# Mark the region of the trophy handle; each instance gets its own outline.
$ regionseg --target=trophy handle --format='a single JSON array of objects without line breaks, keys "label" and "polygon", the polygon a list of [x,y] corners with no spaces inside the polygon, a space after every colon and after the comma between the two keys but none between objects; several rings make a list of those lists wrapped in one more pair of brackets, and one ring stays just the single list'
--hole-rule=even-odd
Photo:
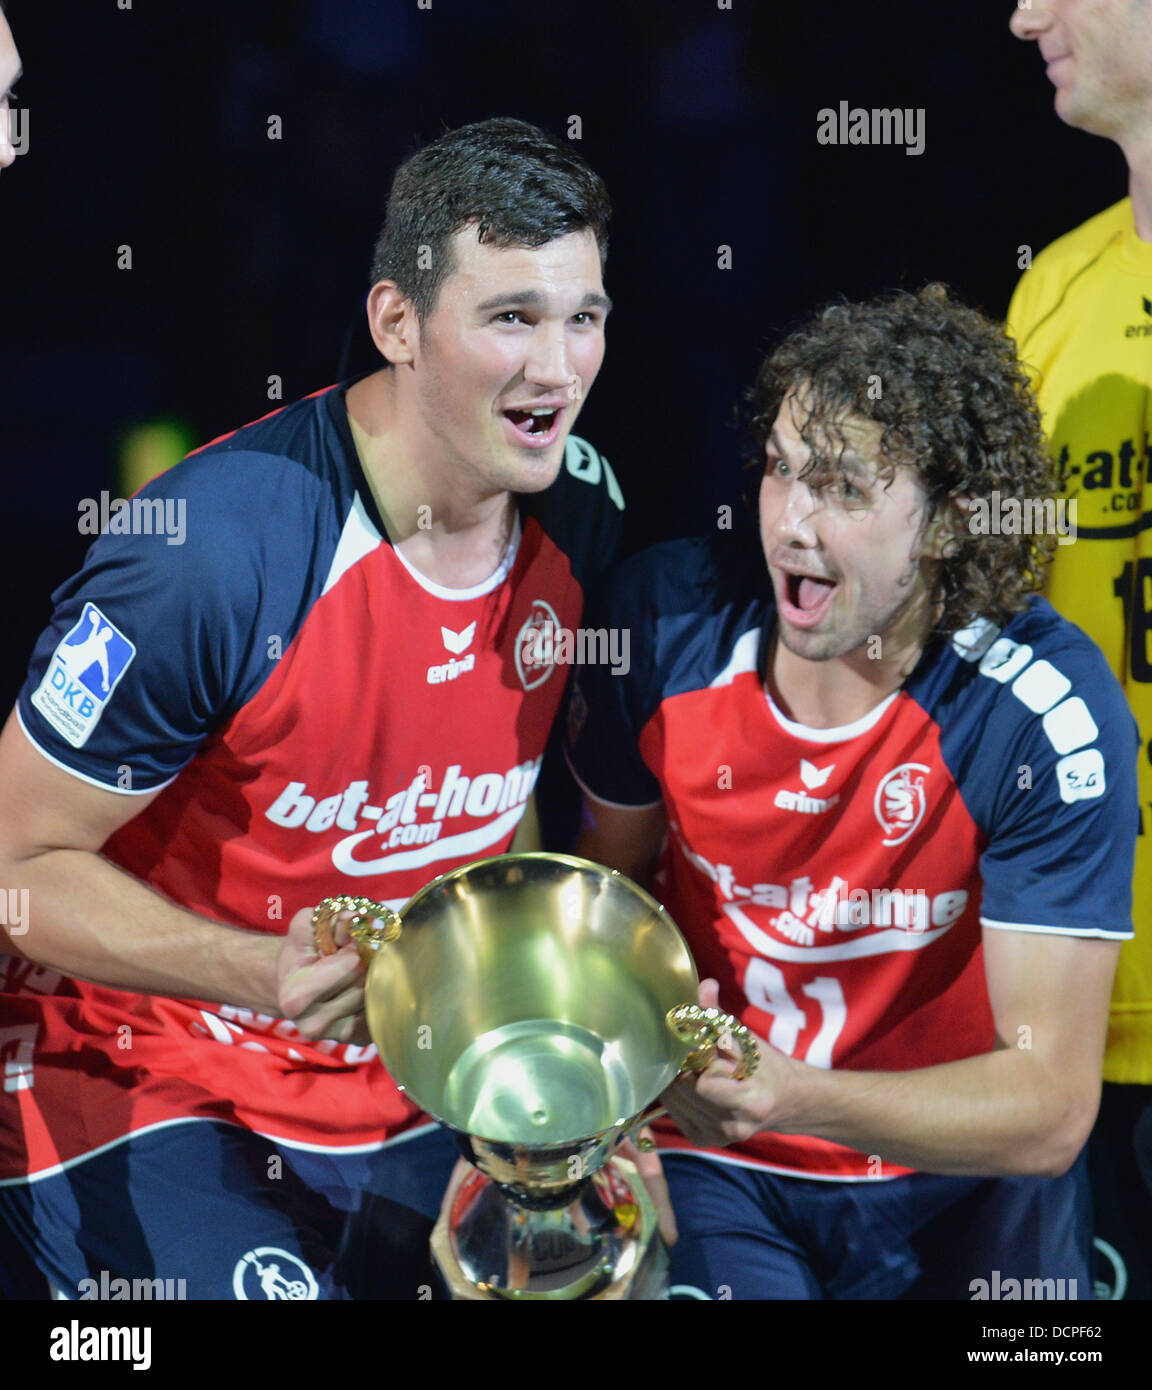
[{"label": "trophy handle", "polygon": [[336,917],[343,911],[352,911],[348,933],[356,944],[362,961],[367,965],[380,946],[398,939],[402,929],[402,917],[385,905],[367,898],[347,896],[334,896],[323,899],[314,910],[312,924],[316,949],[320,955],[330,955],[337,951],[333,928]]},{"label": "trophy handle", "polygon": [[[680,1041],[691,1044],[691,1048],[678,1076],[704,1071],[712,1061],[721,1042],[727,1039],[736,1045],[741,1054],[732,1077],[736,1080],[746,1079],[756,1071],[759,1063],[759,1047],[753,1034],[732,1015],[716,1008],[706,1009],[694,1004],[683,1004],[668,1011],[665,1022]],[[622,1136],[630,1138],[642,1152],[650,1152],[656,1147],[653,1141],[636,1137],[636,1131],[668,1113],[664,1106],[655,1106],[634,1119]]]}]

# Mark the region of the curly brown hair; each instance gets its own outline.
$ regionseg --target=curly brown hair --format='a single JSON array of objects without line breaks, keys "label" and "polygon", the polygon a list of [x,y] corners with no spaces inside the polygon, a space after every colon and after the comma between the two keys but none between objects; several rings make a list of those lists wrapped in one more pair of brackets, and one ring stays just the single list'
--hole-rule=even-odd
[{"label": "curly brown hair", "polygon": [[[899,291],[867,302],[831,304],[789,335],[765,362],[746,398],[756,463],[763,464],[764,448],[784,399],[795,392],[806,416],[800,434],[813,456],[803,473],[835,468],[845,443],[839,428],[847,414],[861,416],[883,426],[881,476],[891,480],[900,464],[912,468],[927,494],[923,529],[939,514],[949,533],[936,599],[942,608],[937,630],[952,633],[982,616],[1002,625],[1042,586],[1042,571],[1057,543],[1052,534],[974,534],[960,508],[945,504],[957,497],[1054,500],[1058,485],[1037,406],[1013,344],[1000,325],[957,300],[942,283],[931,283],[915,294]],[[834,460],[826,450],[839,441]]]}]

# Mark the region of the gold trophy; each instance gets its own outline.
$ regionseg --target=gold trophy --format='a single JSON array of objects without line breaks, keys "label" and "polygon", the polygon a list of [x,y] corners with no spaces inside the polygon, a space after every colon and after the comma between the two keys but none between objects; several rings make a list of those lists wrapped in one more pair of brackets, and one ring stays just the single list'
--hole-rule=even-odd
[{"label": "gold trophy", "polygon": [[372,1036],[391,1077],[424,1111],[452,1130],[475,1169],[458,1184],[432,1234],[433,1255],[454,1299],[655,1299],[666,1293],[668,1260],[651,1200],[632,1163],[611,1154],[621,1140],[664,1111],[647,1109],[682,1070],[703,1068],[724,1039],[741,1053],[736,1075],[750,1075],[759,1060],[754,1038],[730,1015],[696,1006],[698,977],[685,941],[664,908],[625,876],[578,857],[527,852],[483,859],[434,879],[397,913],[363,898],[329,898],[317,907],[314,922],[319,950],[333,950],[332,925],[340,911],[352,910],[351,933],[368,965],[365,1011]]}]

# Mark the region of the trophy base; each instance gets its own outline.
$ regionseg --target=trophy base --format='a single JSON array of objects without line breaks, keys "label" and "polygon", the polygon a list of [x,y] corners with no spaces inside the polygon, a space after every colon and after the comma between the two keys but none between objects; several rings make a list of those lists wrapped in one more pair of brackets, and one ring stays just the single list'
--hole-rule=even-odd
[{"label": "trophy base", "polygon": [[496,1184],[477,1170],[468,1174],[436,1223],[431,1240],[432,1254],[451,1298],[458,1301],[521,1300],[661,1300],[667,1295],[669,1255],[659,1234],[655,1207],[632,1162],[616,1157],[585,1182],[567,1206],[549,1211],[526,1210],[504,1195]]}]

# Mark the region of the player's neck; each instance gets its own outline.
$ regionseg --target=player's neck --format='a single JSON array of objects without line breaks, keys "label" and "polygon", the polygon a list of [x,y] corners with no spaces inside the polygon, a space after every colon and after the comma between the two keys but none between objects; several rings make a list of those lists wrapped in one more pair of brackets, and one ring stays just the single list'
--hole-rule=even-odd
[{"label": "player's neck", "polygon": [[349,423],[361,466],[392,545],[421,575],[446,588],[471,588],[489,578],[502,562],[513,533],[516,510],[511,494],[473,495],[461,481],[458,471],[438,460],[438,440],[422,438],[418,423],[406,422],[394,398],[391,372],[383,370],[354,384],[345,394]]},{"label": "player's neck", "polygon": [[863,719],[902,685],[920,660],[932,626],[921,608],[908,614],[894,631],[872,638],[850,653],[821,660],[808,659],[789,649],[774,630],[765,686],[783,715],[797,723],[812,729],[845,728]]},{"label": "player's neck", "polygon": [[784,715],[796,723],[812,729],[845,728],[864,718],[899,687],[915,663],[915,658],[903,665],[888,662],[856,661],[853,657],[835,658],[818,662],[802,658],[778,643],[770,664],[767,682],[768,692]]},{"label": "player's neck", "polygon": [[1125,144],[1123,148],[1129,167],[1129,192],[1133,207],[1137,234],[1143,240],[1152,242],[1152,128],[1141,139]]}]

